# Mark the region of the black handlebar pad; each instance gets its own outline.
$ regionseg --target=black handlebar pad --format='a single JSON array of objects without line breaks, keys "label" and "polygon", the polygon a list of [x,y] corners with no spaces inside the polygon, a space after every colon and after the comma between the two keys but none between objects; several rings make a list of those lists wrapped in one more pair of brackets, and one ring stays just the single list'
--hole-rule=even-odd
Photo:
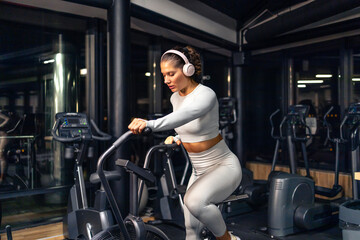
[{"label": "black handlebar pad", "polygon": [[91,118],[90,120],[91,124],[96,132],[101,136],[98,136],[92,135],[92,138],[96,140],[101,140],[105,141],[113,139],[112,138],[112,136],[101,131],[96,124]]},{"label": "black handlebar pad", "polygon": [[154,175],[149,171],[143,168],[137,166],[133,163],[131,161],[122,159],[118,159],[117,161],[116,159],[116,165],[123,167],[128,171],[133,173],[137,175],[140,179],[154,183],[156,179]]}]

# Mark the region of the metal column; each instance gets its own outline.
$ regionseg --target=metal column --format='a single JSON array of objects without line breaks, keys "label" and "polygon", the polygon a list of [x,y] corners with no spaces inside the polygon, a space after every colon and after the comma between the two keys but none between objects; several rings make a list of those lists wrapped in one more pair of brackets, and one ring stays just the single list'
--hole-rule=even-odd
[{"label": "metal column", "polygon": [[155,44],[150,46],[149,45],[148,56],[148,62],[149,66],[148,68],[150,72],[149,83],[150,87],[149,88],[150,110],[150,113],[161,113],[162,111],[162,84],[163,86],[160,67],[161,48],[160,44]]},{"label": "metal column", "polygon": [[352,81],[353,65],[353,61],[352,50],[350,49],[342,48],[340,51],[340,78],[338,90],[339,90],[339,102],[341,110],[342,118],[344,117],[345,110],[349,105],[353,98],[352,97]]},{"label": "metal column", "polygon": [[235,144],[234,151],[241,163],[242,167],[246,167],[243,165],[245,164],[244,160],[243,151],[243,126],[242,122],[243,114],[243,105],[242,107],[243,99],[243,94],[242,96],[243,86],[242,68],[243,60],[243,53],[241,52],[234,52],[233,55],[233,70],[234,76],[233,80],[234,84],[234,97],[236,98],[237,102],[237,112],[238,116],[236,124],[236,131]]},{"label": "metal column", "polygon": [[[128,92],[129,94],[130,64],[130,0],[114,0],[113,4],[108,10],[108,69],[108,121],[110,133],[113,137],[118,137],[127,131],[127,127],[130,121],[129,110],[130,102]],[[122,178],[119,183],[113,185],[113,189],[117,189],[114,193],[115,197],[120,204],[119,206],[122,213],[126,215],[128,211],[128,203],[127,192],[128,190],[126,178]],[[122,147],[119,151],[114,154],[113,158],[129,158],[126,155],[126,148]]]},{"label": "metal column", "polygon": [[282,70],[283,70],[282,75],[282,100],[283,98],[282,105],[282,112],[287,114],[288,106],[295,104],[294,101],[294,90],[295,82],[294,84],[295,78],[294,80],[293,65],[293,59],[285,57],[283,61],[283,65]]}]

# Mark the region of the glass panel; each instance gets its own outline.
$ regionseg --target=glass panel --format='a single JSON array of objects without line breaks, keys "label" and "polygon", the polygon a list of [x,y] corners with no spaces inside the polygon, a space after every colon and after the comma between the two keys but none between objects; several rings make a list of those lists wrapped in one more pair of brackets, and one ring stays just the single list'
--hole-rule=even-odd
[{"label": "glass panel", "polygon": [[243,139],[245,159],[247,161],[252,161],[271,162],[275,144],[275,139],[271,138],[270,131],[271,131],[269,119],[270,114],[276,110],[281,108],[283,100],[284,102],[282,91],[282,61],[283,57],[279,54],[268,54],[266,55],[254,56],[251,60],[250,64],[244,65],[243,76],[243,116],[243,123],[244,135]]},{"label": "glass panel", "polygon": [[[294,66],[296,97],[296,104],[304,104],[310,106],[309,116],[307,118],[307,123],[310,127],[313,135],[313,138],[307,142],[307,150],[310,167],[333,170],[335,161],[334,147],[332,143],[327,140],[326,135],[326,129],[323,124],[323,119],[324,115],[332,106],[334,109],[329,117],[329,121],[333,128],[334,134],[338,134],[338,129],[341,117],[340,108],[338,101],[338,93],[339,71],[340,67],[339,54],[337,51],[328,51],[326,52],[314,53],[304,56],[294,58]],[[297,148],[299,166],[303,166],[303,159],[300,153],[301,149],[299,145]]]},{"label": "glass panel", "polygon": [[150,81],[149,77],[150,73],[148,69],[148,46],[143,46],[132,44],[131,49],[131,86],[130,84],[131,91],[130,95],[131,99],[130,103],[132,104],[130,108],[132,117],[138,117],[142,118],[147,119],[149,113],[150,105],[150,99],[149,95]]},{"label": "glass panel", "polygon": [[[33,22],[30,16],[28,20],[21,23],[10,20],[0,20],[0,159],[1,177],[0,193],[3,197],[7,192],[20,192],[24,190],[32,190],[57,186],[70,185],[73,181],[73,162],[64,161],[62,148],[61,144],[52,141],[51,130],[54,123],[54,116],[56,112],[67,111],[82,111],[78,108],[80,69],[84,67],[84,50],[85,36],[84,31],[69,31],[56,29],[49,26],[51,21],[44,17],[44,23]],[[61,192],[50,194],[13,198],[2,201],[2,225],[10,224],[15,227],[25,224],[41,221],[45,218],[61,217],[66,209],[67,193]],[[39,17],[44,13],[37,10],[16,7],[5,4],[0,4],[1,9],[9,7],[31,14],[35,10]],[[58,18],[54,13],[53,21]]]},{"label": "glass panel", "polygon": [[203,71],[204,79],[203,84],[210,87],[215,91],[218,98],[224,97],[228,97],[228,83],[227,85],[228,78],[228,74],[229,58],[210,52],[205,52],[205,50],[202,54],[203,62]]},{"label": "glass panel", "polygon": [[353,97],[352,102],[360,102],[360,51],[358,48],[353,50],[353,70],[352,83]]}]

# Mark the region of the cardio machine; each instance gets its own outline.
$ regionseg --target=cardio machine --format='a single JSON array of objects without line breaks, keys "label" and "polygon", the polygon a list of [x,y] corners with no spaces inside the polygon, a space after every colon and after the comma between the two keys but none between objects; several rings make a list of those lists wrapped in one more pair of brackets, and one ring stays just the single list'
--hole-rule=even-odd
[{"label": "cardio machine", "polygon": [[[184,230],[183,201],[183,195],[185,194],[186,190],[185,180],[190,166],[190,160],[185,149],[182,144],[178,146],[177,144],[160,144],[152,147],[148,150],[144,164],[144,168],[148,168],[153,154],[159,152],[160,154],[155,155],[159,158],[154,159],[155,161],[154,165],[158,165],[162,167],[161,174],[157,178],[157,189],[156,206],[155,217],[160,220],[151,222],[154,224],[159,223],[164,223],[171,224]],[[185,165],[179,184],[176,178],[175,169],[172,160],[174,153],[180,151],[185,158]]]},{"label": "cardio machine", "polygon": [[[326,119],[327,115],[332,111],[332,107],[324,116],[324,122],[327,128],[327,136],[331,142],[335,142],[337,146],[336,150],[335,181],[333,188],[330,189],[316,186],[314,182],[310,177],[305,142],[310,137],[300,137],[296,135],[298,125],[302,125],[306,129],[308,129],[305,122],[308,107],[305,105],[295,105],[289,107],[289,113],[283,119],[280,125],[280,135],[277,140],[276,147],[276,152],[281,140],[287,140],[289,150],[291,173],[277,172],[272,172],[270,176],[270,184],[268,210],[268,231],[270,235],[278,237],[285,236],[306,230],[318,228],[334,222],[337,217],[338,206],[327,204],[319,204],[315,203],[315,193],[330,197],[333,197],[342,191],[342,187],[338,185],[339,145],[342,141],[338,139],[330,137],[330,127]],[[302,145],[302,149],[307,175],[306,177],[302,176],[296,174],[295,150],[294,141],[300,140]],[[282,127],[286,122],[287,128],[287,136],[282,135]],[[275,151],[272,170],[274,170],[276,162],[276,153]]]},{"label": "cardio machine", "polygon": [[[251,211],[249,205],[253,207],[258,206],[262,204],[266,201],[266,189],[261,185],[255,185],[253,178],[253,172],[248,169],[243,167],[242,170],[242,179],[240,184],[237,190],[227,199],[224,202],[221,206],[223,213],[224,217],[234,216],[243,213]],[[224,97],[219,99],[219,123],[220,133],[224,139],[225,142],[229,145],[234,136],[232,126],[237,122],[236,99],[231,97]],[[244,201],[237,201],[239,200],[246,200]],[[246,202],[247,204],[243,204]]]},{"label": "cardio machine", "polygon": [[[360,103],[355,103],[350,105],[342,123],[347,125],[350,130],[347,139],[349,139],[351,152],[352,174],[353,200],[348,201],[340,205],[339,210],[339,226],[342,230],[342,235],[344,240],[360,239],[360,202],[359,197],[360,185],[360,181],[354,178],[355,172],[360,172],[360,147],[360,107]],[[341,136],[343,139],[344,135],[341,130]]]},{"label": "cardio machine", "polygon": [[[131,172],[130,185],[130,191],[131,203],[129,216],[123,220],[108,181],[115,180],[122,178],[119,171],[104,171],[104,163],[113,152],[131,137],[132,133],[128,132],[124,134],[108,149],[100,157],[97,164],[97,172],[89,178],[92,183],[101,183],[101,189],[96,195],[94,208],[88,207],[87,203],[84,178],[83,179],[82,163],[87,152],[89,142],[93,139],[98,140],[110,140],[111,136],[101,132],[93,121],[90,122],[95,131],[99,136],[93,135],[88,119],[85,114],[79,113],[58,113],[55,117],[56,121],[52,130],[52,134],[55,140],[72,145],[65,149],[65,155],[74,160],[74,153],[76,153],[75,183],[70,193],[69,200],[68,213],[64,219],[64,233],[65,237],[73,239],[110,240],[142,240],[149,239],[168,240],[165,234],[156,227],[145,224],[137,214],[138,210],[137,181],[138,177],[151,182],[155,179],[151,172],[149,172],[135,165],[131,161],[121,159],[117,160],[117,165]],[[105,200],[107,200],[112,210],[106,208],[107,204]],[[117,225],[113,220],[115,218]],[[147,132],[152,130],[148,129]]]},{"label": "cardio machine", "polygon": [[[93,120],[89,121],[86,115],[82,113],[57,113],[55,117],[56,121],[52,130],[52,135],[55,140],[60,142],[66,144],[64,159],[71,161],[75,161],[74,176],[74,184],[71,189],[69,195],[67,213],[63,220],[63,233],[66,238],[71,239],[91,239],[92,236],[114,224],[112,213],[107,207],[105,192],[102,186],[96,193],[94,207],[89,207],[87,200],[85,184],[82,165],[85,158],[92,157],[92,150],[89,146],[90,141],[95,140],[106,141],[111,139],[111,136],[99,130]],[[117,170],[106,173],[108,180],[116,180],[122,178]],[[90,177],[90,182],[95,184],[100,182],[99,178],[95,172]],[[92,134],[94,129],[97,135]]]},{"label": "cardio machine", "polygon": [[[130,207],[128,216],[124,219],[120,211],[106,176],[104,168],[105,163],[109,158],[120,146],[131,138],[133,134],[129,131],[118,138],[100,157],[97,164],[97,173],[102,184],[116,221],[116,224],[100,232],[93,237],[92,240],[119,239],[132,240],[143,240],[147,239],[168,240],[170,239],[158,228],[143,222],[142,218],[138,216],[139,206],[139,199],[141,199],[142,187],[142,183],[140,183],[141,187],[139,188],[139,178],[143,181],[154,183],[155,179],[154,175],[149,171],[136,165],[128,160],[120,159],[116,160],[116,165],[124,169],[130,173]],[[149,128],[145,128],[142,134],[151,134],[151,129]],[[147,154],[148,159],[151,154]],[[149,161],[146,158],[145,161]]]}]

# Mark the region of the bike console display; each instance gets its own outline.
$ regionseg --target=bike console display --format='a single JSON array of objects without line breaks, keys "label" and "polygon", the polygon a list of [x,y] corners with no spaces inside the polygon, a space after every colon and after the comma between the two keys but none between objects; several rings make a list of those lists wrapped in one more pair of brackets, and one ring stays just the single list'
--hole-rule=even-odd
[{"label": "bike console display", "polygon": [[351,104],[348,109],[347,114],[350,116],[360,116],[360,103],[353,103],[355,104]]},{"label": "bike console display", "polygon": [[219,101],[219,121],[221,125],[232,124],[233,124],[237,121],[236,110],[236,102],[235,98],[226,97],[224,98],[220,98]]},{"label": "bike console display", "polygon": [[290,120],[290,124],[295,125],[300,124],[304,124],[305,122],[305,118],[308,116],[309,112],[309,106],[307,105],[293,105],[289,106],[289,108],[287,116],[289,122]]},{"label": "bike console display", "polygon": [[288,116],[289,115],[293,116],[293,115],[297,116],[301,116],[306,117],[308,115],[309,111],[309,106],[307,105],[293,105],[289,106]]},{"label": "bike console display", "polygon": [[[91,127],[86,115],[82,113],[57,113],[55,116],[56,121],[53,130],[53,137],[57,140],[61,142],[66,142],[84,140],[91,140],[92,136]],[[55,134],[57,130],[58,134]]]}]

